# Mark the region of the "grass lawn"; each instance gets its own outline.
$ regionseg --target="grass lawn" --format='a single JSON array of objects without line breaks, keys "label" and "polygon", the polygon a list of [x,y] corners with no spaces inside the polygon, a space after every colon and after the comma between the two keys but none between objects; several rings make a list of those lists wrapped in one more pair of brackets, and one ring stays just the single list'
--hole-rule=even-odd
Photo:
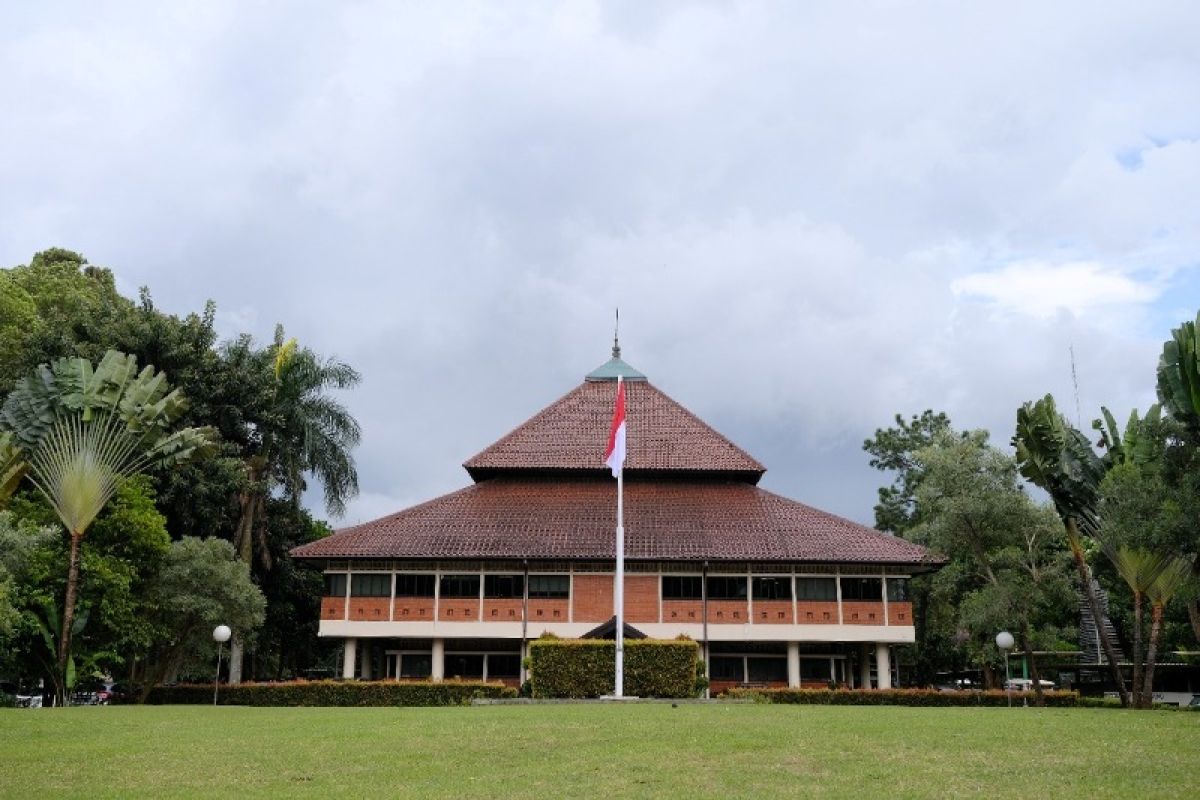
[{"label": "grass lawn", "polygon": [[0,797],[237,797],[488,798],[741,797],[949,798],[1194,797],[1200,789],[1200,714],[1079,709],[1013,709],[775,706],[568,705],[455,708],[371,708],[107,707],[0,711]]}]

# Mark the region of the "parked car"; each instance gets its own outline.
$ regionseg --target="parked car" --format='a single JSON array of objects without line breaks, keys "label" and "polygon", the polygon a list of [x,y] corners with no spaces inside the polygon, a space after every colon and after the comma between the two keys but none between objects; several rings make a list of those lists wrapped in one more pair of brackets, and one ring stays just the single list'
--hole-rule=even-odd
[{"label": "parked car", "polygon": [[[1032,691],[1034,687],[1032,679],[1022,678],[1009,679],[1004,688],[1014,691]],[[1038,682],[1042,690],[1052,690],[1056,688],[1054,682],[1042,679]]]}]

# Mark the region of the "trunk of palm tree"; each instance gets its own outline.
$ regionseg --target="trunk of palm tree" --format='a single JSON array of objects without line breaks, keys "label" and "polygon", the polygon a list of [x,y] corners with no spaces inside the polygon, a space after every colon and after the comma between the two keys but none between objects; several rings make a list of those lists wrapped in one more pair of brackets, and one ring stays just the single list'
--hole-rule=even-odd
[{"label": "trunk of palm tree", "polygon": [[1112,642],[1103,623],[1104,619],[1097,596],[1092,585],[1091,577],[1080,542],[1080,534],[1074,519],[1068,516],[1065,520],[1070,548],[1084,593],[1097,627],[1097,634],[1106,657],[1112,678],[1116,686],[1123,707],[1131,707],[1131,698],[1125,684]]},{"label": "trunk of palm tree", "polygon": [[1022,643],[1029,666],[1035,699],[1035,705],[1040,707],[1046,705],[1040,681],[1040,675],[1032,645],[1032,640],[1029,622],[1026,618],[1023,622],[1022,637]]},{"label": "trunk of palm tree", "polygon": [[1149,708],[1153,706],[1153,682],[1159,639],[1161,632],[1164,604],[1154,603],[1152,611],[1152,621],[1143,686],[1141,691],[1145,707]]},{"label": "trunk of palm tree", "polygon": [[70,545],[67,580],[62,619],[62,628],[60,637],[56,667],[56,704],[61,707],[66,705],[67,696],[66,673],[71,650],[71,636],[75,613],[75,606],[80,567],[80,549],[82,534],[72,531],[70,535]]},{"label": "trunk of palm tree", "polygon": [[[1188,614],[1194,637],[1197,643],[1200,644],[1200,597],[1197,598],[1187,603]],[[1193,578],[1200,578],[1200,554],[1197,555],[1192,565],[1192,572]]]},{"label": "trunk of palm tree", "polygon": [[1134,590],[1134,615],[1133,626],[1134,632],[1132,677],[1131,686],[1134,708],[1147,708],[1143,694],[1141,682],[1142,674],[1142,615],[1143,593]]}]

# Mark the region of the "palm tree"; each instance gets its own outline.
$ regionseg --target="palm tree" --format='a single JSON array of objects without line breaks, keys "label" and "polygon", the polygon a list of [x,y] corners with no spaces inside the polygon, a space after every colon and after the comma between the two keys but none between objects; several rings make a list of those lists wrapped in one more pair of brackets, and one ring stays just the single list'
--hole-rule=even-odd
[{"label": "palm tree", "polygon": [[1147,707],[1152,704],[1153,680],[1163,616],[1165,607],[1188,579],[1191,571],[1191,565],[1188,559],[1175,556],[1159,574],[1156,580],[1151,583],[1146,593],[1152,604],[1152,623],[1142,697]]},{"label": "palm tree", "polygon": [[1161,575],[1174,561],[1173,556],[1143,549],[1133,548],[1124,545],[1116,546],[1101,538],[1102,547],[1118,572],[1128,585],[1134,597],[1133,632],[1133,653],[1132,692],[1134,708],[1144,708],[1150,706],[1142,690],[1142,642],[1143,600]]},{"label": "palm tree", "polygon": [[[191,428],[170,432],[172,424],[187,408],[178,390],[169,391],[165,375],[148,366],[138,373],[136,357],[109,350],[95,368],[88,359],[64,358],[40,367],[36,375],[20,380],[0,409],[0,459],[18,449],[25,464],[14,468],[25,473],[50,504],[66,528],[70,541],[67,578],[54,678],[58,703],[65,702],[66,679],[71,661],[71,640],[75,625],[75,605],[80,569],[80,548],[85,532],[124,481],[156,464],[178,463],[209,450],[212,430]],[[12,465],[6,471],[0,463],[0,474],[14,474]]]},{"label": "palm tree", "polygon": [[1093,586],[1082,543],[1083,535],[1095,537],[1099,529],[1097,513],[1099,486],[1104,474],[1104,465],[1084,436],[1058,413],[1053,397],[1048,394],[1041,400],[1023,405],[1017,412],[1017,427],[1012,442],[1016,450],[1019,470],[1024,477],[1048,493],[1063,523],[1069,548],[1075,563],[1082,589],[1096,623],[1100,641],[1123,706],[1129,707],[1131,699],[1122,676],[1114,647],[1104,625],[1099,600]]},{"label": "palm tree", "polygon": [[0,430],[0,507],[18,486],[28,467],[13,435],[7,431]]},{"label": "palm tree", "polygon": [[[249,353],[246,340],[233,344],[226,354],[242,358],[260,356],[271,375],[265,412],[257,422],[253,441],[257,444],[244,462],[247,483],[239,496],[240,516],[233,543],[240,558],[249,564],[256,557],[265,570],[273,567],[265,519],[267,499],[277,490],[298,507],[307,485],[305,476],[313,476],[323,489],[327,513],[335,517],[344,513],[346,502],[358,493],[358,478],[351,450],[360,442],[360,427],[344,406],[330,395],[330,391],[348,389],[357,385],[361,377],[352,367],[335,359],[322,359],[307,348],[300,348],[295,338],[285,340],[282,326],[277,326],[273,346],[257,354]],[[231,680],[240,679],[242,641],[235,635],[231,653]]]}]

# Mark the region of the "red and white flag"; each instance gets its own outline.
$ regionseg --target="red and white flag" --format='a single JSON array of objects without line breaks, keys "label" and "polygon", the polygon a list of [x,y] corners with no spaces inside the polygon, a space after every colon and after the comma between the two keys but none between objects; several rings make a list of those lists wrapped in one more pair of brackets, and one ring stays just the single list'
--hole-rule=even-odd
[{"label": "red and white flag", "polygon": [[626,455],[626,425],[625,392],[623,381],[619,375],[618,379],[616,401],[604,463],[611,469],[614,477],[621,473]]}]

